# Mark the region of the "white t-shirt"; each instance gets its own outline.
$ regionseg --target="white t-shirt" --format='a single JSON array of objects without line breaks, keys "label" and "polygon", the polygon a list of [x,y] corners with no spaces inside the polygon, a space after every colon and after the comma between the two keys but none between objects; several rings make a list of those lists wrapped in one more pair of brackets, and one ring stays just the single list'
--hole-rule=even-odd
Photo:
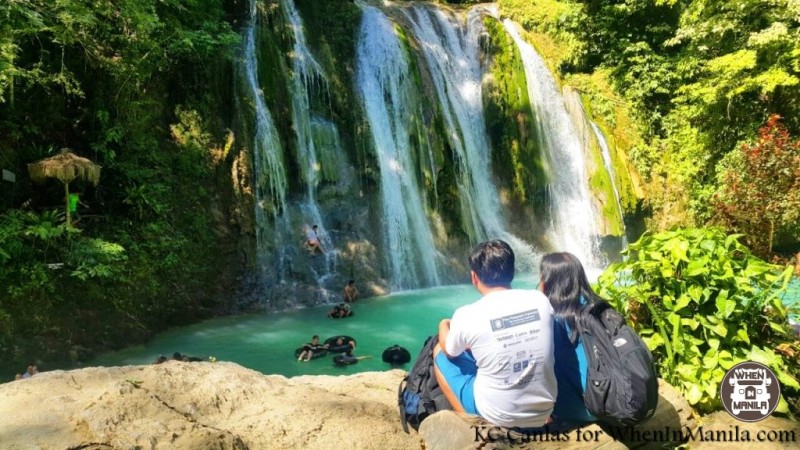
[{"label": "white t-shirt", "polygon": [[557,386],[554,372],[553,327],[552,307],[545,295],[536,290],[511,289],[490,292],[476,302],[457,309],[452,318],[445,346],[446,353],[455,357],[470,348],[478,367],[474,388],[476,406],[481,416],[493,423],[507,427],[535,427],[543,425],[552,412],[557,392]]}]

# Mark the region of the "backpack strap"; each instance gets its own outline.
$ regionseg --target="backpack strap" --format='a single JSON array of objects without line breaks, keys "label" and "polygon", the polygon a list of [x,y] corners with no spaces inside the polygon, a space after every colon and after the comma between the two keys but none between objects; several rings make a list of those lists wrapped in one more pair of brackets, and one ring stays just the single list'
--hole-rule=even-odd
[{"label": "backpack strap", "polygon": [[404,431],[408,434],[410,433],[409,430],[406,415],[404,409],[404,402],[403,393],[407,384],[408,379],[408,375],[406,375],[401,382],[398,387],[398,403],[400,415],[401,424]]}]

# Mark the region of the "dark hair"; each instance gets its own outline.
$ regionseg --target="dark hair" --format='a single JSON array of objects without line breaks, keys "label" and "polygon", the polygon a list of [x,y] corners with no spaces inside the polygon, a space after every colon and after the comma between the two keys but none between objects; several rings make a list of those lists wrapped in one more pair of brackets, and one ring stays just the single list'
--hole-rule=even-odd
[{"label": "dark hair", "polygon": [[510,246],[505,242],[501,240],[493,240],[478,244],[473,250],[468,259],[468,264],[471,271],[475,273],[477,277],[482,283],[488,287],[509,287],[514,277],[515,265],[515,258],[514,253]]},{"label": "dark hair", "polygon": [[543,292],[548,297],[557,318],[561,318],[568,323],[570,331],[570,340],[574,343],[577,339],[576,317],[582,306],[581,297],[586,305],[605,301],[594,293],[590,285],[584,269],[579,259],[572,254],[567,252],[560,253],[551,253],[544,256],[540,264],[539,278],[543,285]]},{"label": "dark hair", "polygon": [[317,335],[313,335],[312,337],[312,341],[314,339],[319,339],[319,336]]},{"label": "dark hair", "polygon": [[355,281],[352,279],[351,278],[348,282],[348,285],[353,284],[354,284]]},{"label": "dark hair", "polygon": [[315,224],[312,226],[312,230],[316,230],[318,227],[319,226]]}]

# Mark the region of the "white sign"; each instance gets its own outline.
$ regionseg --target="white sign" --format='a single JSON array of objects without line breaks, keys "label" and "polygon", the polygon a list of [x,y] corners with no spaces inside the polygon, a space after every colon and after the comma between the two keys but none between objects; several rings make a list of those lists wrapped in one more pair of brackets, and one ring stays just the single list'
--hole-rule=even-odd
[{"label": "white sign", "polygon": [[4,181],[8,181],[12,183],[15,183],[16,179],[16,177],[14,173],[3,168],[2,173],[2,178]]}]

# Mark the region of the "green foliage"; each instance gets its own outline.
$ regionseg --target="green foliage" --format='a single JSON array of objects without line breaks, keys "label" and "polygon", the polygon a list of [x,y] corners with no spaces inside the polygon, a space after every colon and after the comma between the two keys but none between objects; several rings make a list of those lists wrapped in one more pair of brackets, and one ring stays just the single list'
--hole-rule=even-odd
[{"label": "green foliage", "polygon": [[[547,34],[557,40],[559,49],[555,52],[543,52],[547,58],[553,58],[556,66],[562,68],[572,68],[585,65],[584,60],[587,54],[587,47],[588,43],[581,40],[576,32],[585,16],[577,3],[554,0],[498,0],[498,4],[503,13],[529,30]],[[537,49],[542,52],[542,48]]]},{"label": "green foliage", "polygon": [[[550,58],[560,62],[560,70],[574,73],[609,73],[617,93],[633,106],[633,114],[647,141],[626,148],[636,167],[649,184],[646,195],[655,215],[651,226],[662,229],[677,224],[710,223],[714,214],[712,196],[721,186],[715,168],[721,162],[736,159],[727,155],[737,151],[742,142],[754,139],[761,125],[771,113],[782,116],[789,134],[800,134],[800,25],[797,2],[781,0],[688,1],[660,0],[561,1],[555,0],[499,0],[503,12],[530,29],[546,33],[556,41],[561,53]],[[768,229],[746,231],[767,236]],[[796,245],[799,239],[795,236],[789,245]]]},{"label": "green foliage", "polygon": [[37,86],[62,88],[69,95],[83,97],[86,93],[79,75],[79,64],[88,63],[96,70],[106,71],[119,80],[124,80],[121,87],[139,89],[155,70],[165,70],[183,58],[201,60],[238,41],[238,36],[232,32],[227,22],[216,20],[221,11],[219,0],[168,0],[154,4],[138,0],[107,1],[69,0],[54,2],[42,0],[15,0],[0,6],[0,17],[6,17],[0,38],[0,99],[5,99],[11,78],[18,78],[26,89]]},{"label": "green foliage", "polygon": [[24,174],[24,165],[47,155],[48,146],[73,148],[104,167],[99,187],[86,190],[81,200],[89,205],[79,224],[81,230],[66,227],[57,213],[23,211],[20,201],[31,199],[25,207],[40,211],[60,202],[64,192],[53,184],[33,185],[19,178],[11,209],[0,211],[0,360],[21,362],[33,358],[68,366],[67,357],[86,359],[93,351],[127,345],[167,326],[206,316],[211,308],[221,308],[213,288],[226,272],[219,259],[221,240],[213,231],[211,191],[217,191],[216,168],[233,144],[226,121],[232,117],[230,91],[239,37],[232,24],[246,13],[244,3],[209,0],[113,0],[15,0],[0,2],[0,159],[5,167]]},{"label": "green foliage", "polygon": [[537,143],[535,120],[528,95],[527,83],[521,57],[512,39],[505,31],[501,23],[494,19],[488,18],[483,21],[490,37],[487,46],[487,52],[493,56],[491,67],[492,81],[484,90],[484,99],[487,130],[493,148],[498,150],[492,153],[493,167],[501,180],[509,180],[511,189],[520,204],[527,204],[546,183],[541,155]]},{"label": "green foliage", "polygon": [[770,256],[775,235],[794,236],[800,234],[800,138],[791,138],[777,116],[772,116],[760,131],[758,140],[754,143],[741,146],[740,151],[732,153],[728,161],[729,167],[722,172],[719,193],[714,196],[714,205],[721,221],[732,228],[746,233],[751,246],[764,256]]},{"label": "green foliage", "polygon": [[83,238],[73,242],[66,256],[67,265],[74,268],[70,275],[84,281],[89,278],[110,278],[121,273],[122,267],[121,263],[127,259],[124,248],[118,244],[94,238]]},{"label": "green foliage", "polygon": [[[718,397],[719,386],[726,371],[741,361],[752,360],[765,364],[775,371],[782,385],[783,395],[797,409],[800,389],[796,376],[800,375],[800,360],[774,351],[792,343],[786,310],[780,299],[792,277],[792,270],[769,264],[751,254],[747,248],[738,242],[739,235],[727,235],[719,229],[678,229],[657,234],[647,234],[625,251],[625,261],[610,266],[598,279],[598,293],[627,315],[654,354],[660,375],[683,392],[689,403],[706,413],[720,408]],[[778,411],[786,413],[788,404],[782,400]]]}]

